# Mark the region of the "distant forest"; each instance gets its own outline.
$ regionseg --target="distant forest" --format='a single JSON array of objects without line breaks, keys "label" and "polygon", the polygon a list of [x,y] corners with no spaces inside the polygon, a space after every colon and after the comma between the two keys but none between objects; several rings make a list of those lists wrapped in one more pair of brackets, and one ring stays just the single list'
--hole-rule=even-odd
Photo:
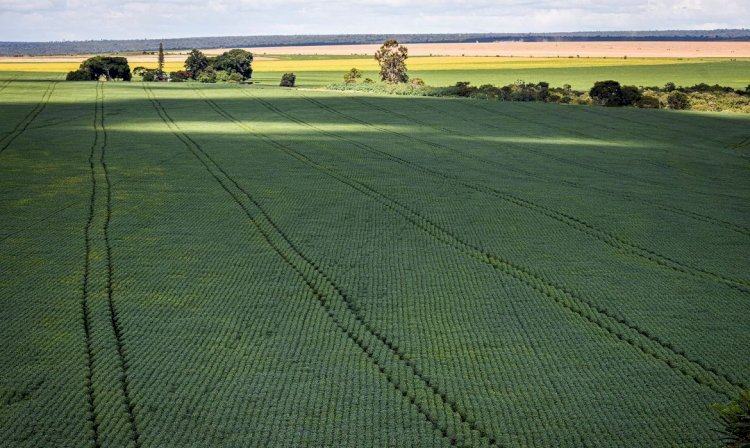
[{"label": "distant forest", "polygon": [[320,45],[344,45],[381,43],[387,39],[395,39],[404,43],[445,43],[515,41],[537,42],[554,41],[750,41],[750,29],[732,29],[730,30],[691,30],[592,32],[552,33],[478,33],[456,34],[399,34],[395,35],[375,34],[340,35],[298,35],[201,37],[162,39],[32,42],[0,42],[0,55],[8,56],[81,54],[94,53],[124,53],[149,51],[156,51],[161,41],[166,50],[188,50],[193,48],[208,49],[212,48]]}]

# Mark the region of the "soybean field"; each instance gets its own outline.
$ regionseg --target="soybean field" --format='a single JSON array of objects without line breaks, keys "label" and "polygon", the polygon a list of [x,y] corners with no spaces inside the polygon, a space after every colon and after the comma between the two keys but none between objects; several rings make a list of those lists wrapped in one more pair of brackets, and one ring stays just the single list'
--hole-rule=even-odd
[{"label": "soybean field", "polygon": [[0,73],[0,447],[150,447],[267,446],[272,447],[721,446],[721,423],[710,404],[732,400],[750,384],[750,118],[746,115],[373,95],[232,85],[66,82],[54,77]]}]

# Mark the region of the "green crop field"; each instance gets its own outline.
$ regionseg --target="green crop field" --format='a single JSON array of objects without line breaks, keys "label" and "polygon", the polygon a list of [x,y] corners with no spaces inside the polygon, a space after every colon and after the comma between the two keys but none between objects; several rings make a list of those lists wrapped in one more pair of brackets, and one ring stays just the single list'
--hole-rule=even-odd
[{"label": "green crop field", "polygon": [[388,96],[228,85],[70,82],[20,73],[0,73],[0,445],[9,447],[320,446],[406,447],[465,446],[615,447],[720,446],[721,424],[710,404],[735,399],[750,381],[750,115]]},{"label": "green crop field", "polygon": [[[646,63],[634,64],[632,60],[613,60],[603,61],[599,58],[589,66],[583,64],[589,61],[579,61],[581,66],[568,66],[569,60],[563,58],[519,68],[510,64],[506,67],[481,68],[467,64],[466,68],[447,69],[421,69],[415,61],[429,58],[409,58],[407,65],[416,67],[410,69],[409,73],[412,78],[422,78],[428,85],[439,86],[451,85],[461,81],[468,81],[477,86],[484,84],[505,85],[514,83],[520,80],[535,83],[542,81],[549,82],[551,86],[571,85],[574,89],[587,90],[597,81],[613,79],[627,85],[648,86],[662,86],[668,82],[673,82],[678,85],[689,86],[701,83],[716,84],[742,89],[750,85],[750,59],[730,60],[706,60],[699,62],[675,59],[670,64],[663,63],[650,65]],[[346,70],[334,71],[329,70],[323,71],[310,68],[295,69],[290,61],[290,71],[294,71],[298,77],[298,84],[303,87],[320,87],[343,81],[343,75]],[[266,85],[277,85],[284,71],[258,71],[254,78]],[[378,80],[377,70],[365,69],[363,76]],[[368,67],[353,60],[351,66],[362,68]],[[611,63],[611,65],[596,65],[603,62]],[[269,68],[274,69],[273,64],[269,64]]]},{"label": "green crop field", "polygon": [[[555,88],[568,84],[574,89],[587,90],[597,81],[612,79],[626,85],[647,86],[662,86],[668,82],[673,82],[677,85],[690,86],[701,83],[716,84],[744,90],[750,83],[750,58],[731,59],[719,58],[692,59],[687,58],[549,58],[507,57],[420,57],[408,58],[409,75],[413,78],[421,78],[430,86],[446,86],[465,81],[477,86],[488,83],[501,86],[514,83],[520,80],[533,83],[545,81]],[[297,75],[297,86],[305,88],[324,87],[333,83],[341,83],[346,72],[353,67],[363,70],[363,78],[379,79],[377,64],[374,58],[361,56],[319,55],[277,55],[260,57],[274,60],[260,59],[254,63],[253,81],[265,86],[277,86],[283,73],[292,72]],[[24,62],[23,57],[17,62],[0,62],[0,73],[6,77],[14,70],[48,77],[61,76],[78,67],[79,62]],[[183,69],[181,62],[167,62],[167,71]],[[131,66],[143,65],[152,67],[156,63],[135,63]]]}]

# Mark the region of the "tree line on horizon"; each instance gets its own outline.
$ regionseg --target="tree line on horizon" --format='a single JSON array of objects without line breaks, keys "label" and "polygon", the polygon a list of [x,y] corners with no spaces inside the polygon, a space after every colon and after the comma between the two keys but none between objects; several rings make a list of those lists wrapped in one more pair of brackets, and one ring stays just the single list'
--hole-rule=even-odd
[{"label": "tree line on horizon", "polygon": [[165,49],[173,51],[193,49],[265,47],[277,46],[338,45],[374,44],[391,39],[406,43],[457,43],[511,41],[539,42],[592,41],[750,41],[750,29],[720,29],[716,30],[621,31],[600,31],[557,33],[455,33],[429,34],[393,34],[289,35],[257,36],[228,36],[161,39],[96,40],[39,42],[0,42],[0,56],[36,56],[82,54],[142,52],[155,52],[161,42]]}]

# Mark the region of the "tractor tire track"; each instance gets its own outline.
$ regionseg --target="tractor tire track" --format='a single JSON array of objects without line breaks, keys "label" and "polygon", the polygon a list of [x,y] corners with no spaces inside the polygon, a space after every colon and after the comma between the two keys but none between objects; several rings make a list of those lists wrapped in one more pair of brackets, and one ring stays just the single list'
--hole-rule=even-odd
[{"label": "tractor tire track", "polygon": [[[629,321],[582,297],[564,285],[556,284],[522,265],[516,264],[462,239],[414,210],[368,185],[319,164],[308,157],[283,144],[277,142],[237,120],[225,111],[221,114],[254,134],[262,137],[274,146],[307,165],[326,174],[366,195],[387,207],[430,235],[436,240],[443,243],[492,267],[498,271],[508,275],[523,283],[559,304],[569,311],[583,318],[614,337],[663,362],[672,369],[713,390],[729,397],[747,386],[740,382],[732,379],[700,360],[690,358],[684,351],[641,328]],[[261,104],[268,103],[255,97]]]},{"label": "tractor tire track", "polygon": [[[537,203],[517,195],[480,184],[469,183],[451,175],[424,167],[416,163],[400,159],[403,163],[426,173],[446,179],[469,189],[491,195],[515,205],[546,216],[588,235],[619,251],[624,252],[663,267],[688,275],[723,284],[746,294],[750,294],[750,282],[722,275],[702,268],[691,266],[630,241],[612,232],[599,228],[579,217]],[[307,100],[331,112],[372,128],[414,140],[423,141],[419,138],[386,129],[336,110],[312,98],[302,95]],[[430,142],[434,145],[455,153],[461,152],[442,144]]]},{"label": "tractor tire track", "polygon": [[16,138],[18,138],[41,113],[46,107],[56,87],[58,82],[55,81],[50,83],[44,93],[43,93],[41,101],[19,122],[9,135],[0,139],[0,155],[7,149]]},{"label": "tractor tire track", "polygon": [[121,323],[113,296],[113,272],[112,249],[109,233],[112,211],[112,187],[105,158],[108,142],[108,133],[105,125],[104,102],[105,101],[103,83],[99,83],[101,92],[101,106],[100,125],[103,136],[99,161],[104,176],[106,192],[105,200],[105,215],[103,229],[103,234],[106,251],[106,287],[108,307],[110,315],[110,322],[114,335],[121,374],[120,378],[123,395],[128,413],[128,417],[132,438],[136,448],[140,447],[140,435],[136,423],[134,407],[130,395],[130,387],[128,371],[129,364],[125,354]]},{"label": "tractor tire track", "polygon": [[13,81],[13,79],[7,79],[9,80],[5,80],[0,87],[0,92],[1,92],[10,85]]},{"label": "tractor tire track", "polygon": [[[102,83],[96,82],[96,93],[94,127],[95,135],[88,160],[92,185],[89,206],[89,214],[85,230],[86,259],[85,263],[82,307],[87,357],[87,371],[86,386],[92,425],[94,429],[94,443],[95,447],[108,446],[117,446],[127,443],[139,448],[140,443],[130,396],[127,365],[123,350],[121,325],[117,316],[117,310],[112,297],[112,252],[109,237],[109,222],[111,218],[111,186],[105,160],[108,143],[108,137],[105,125],[104,87]],[[117,430],[126,419],[128,434]],[[110,387],[115,387],[120,391],[114,394]],[[115,358],[116,365],[110,363]]]},{"label": "tractor tire track", "polygon": [[[363,352],[391,385],[452,445],[458,445],[458,435],[463,435],[469,440],[477,439],[483,446],[496,446],[498,442],[464,415],[457,406],[420,371],[414,362],[406,358],[397,346],[374,328],[361,317],[361,313],[350,297],[313,261],[298,248],[271,218],[263,206],[217,163],[206,151],[177,125],[155,95],[144,85],[146,94],[163,122],[242,209],[267,243],[304,282],[337,328]],[[264,135],[265,140],[279,148],[284,147]],[[405,377],[412,378],[409,382],[398,380]],[[208,105],[216,104],[204,97]],[[220,114],[229,120],[229,115]]]},{"label": "tractor tire track", "polygon": [[98,420],[95,403],[95,395],[93,383],[93,353],[91,331],[91,315],[89,307],[90,277],[90,271],[92,247],[91,228],[94,220],[97,186],[95,166],[94,162],[96,150],[99,144],[99,88],[96,89],[95,109],[93,125],[94,131],[94,139],[91,146],[88,160],[90,169],[91,193],[90,193],[88,218],[84,230],[85,254],[81,303],[81,308],[83,319],[84,341],[86,357],[86,373],[85,384],[88,407],[88,417],[92,430],[93,443],[96,448],[100,448]]},{"label": "tractor tire track", "polygon": [[[738,381],[733,380],[726,375],[721,373],[700,360],[688,358],[687,354],[683,351],[674,347],[671,343],[662,340],[656,336],[652,335],[647,331],[640,328],[636,325],[596,304],[580,297],[564,285],[549,283],[552,287],[557,288],[570,295],[582,301],[588,306],[634,331],[676,355],[698,366],[708,372],[721,378],[734,386],[742,388],[746,388],[747,386]],[[318,130],[322,133],[338,138],[345,141],[349,141],[349,139],[337,135],[320,129],[294,117],[282,111],[271,104],[260,99],[261,98],[253,97],[269,109],[278,113],[293,121]],[[545,282],[548,281],[541,276],[524,267],[519,265],[520,269],[536,277],[540,280]],[[368,148],[377,153],[383,153],[381,151],[363,144],[356,142],[358,146],[364,149]],[[411,164],[411,162],[406,161],[395,156],[389,155],[392,160],[400,160],[404,163]],[[381,193],[375,192],[395,203],[399,203],[394,199],[390,198]],[[332,171],[319,165],[318,165],[318,169]],[[471,246],[471,243],[465,242],[461,242],[466,246]],[[420,215],[422,219],[429,220],[429,218],[425,218]],[[351,179],[363,186],[362,183]],[[405,205],[399,204],[401,206],[408,209]],[[413,213],[419,215],[416,211],[412,210]],[[442,229],[446,233],[450,233],[446,230]],[[432,171],[426,168],[423,168],[428,171]],[[480,249],[484,253],[485,249]],[[433,223],[436,227],[439,225]],[[345,175],[339,175],[345,177]]]}]

